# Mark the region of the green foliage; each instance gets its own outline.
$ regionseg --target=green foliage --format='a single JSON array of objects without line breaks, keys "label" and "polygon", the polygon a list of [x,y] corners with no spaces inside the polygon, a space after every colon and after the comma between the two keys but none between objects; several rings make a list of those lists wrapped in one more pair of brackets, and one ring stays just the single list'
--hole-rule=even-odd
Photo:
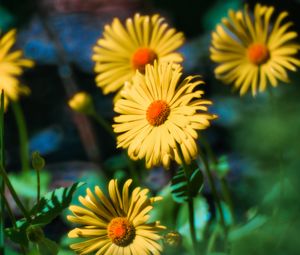
[{"label": "green foliage", "polygon": [[228,158],[226,155],[222,155],[224,156],[221,156],[218,160],[217,164],[215,165],[213,169],[214,169],[217,174],[219,178],[223,178],[227,175],[230,170],[230,168]]},{"label": "green foliage", "polygon": [[[34,229],[42,228],[48,224],[64,210],[68,207],[71,202],[73,195],[77,188],[81,187],[84,184],[81,182],[79,183],[75,183],[69,187],[56,189],[48,193],[41,198],[40,202],[33,207],[30,212],[30,220],[24,218],[16,222],[18,228],[10,228],[6,229],[6,233],[9,238],[14,242],[28,247],[28,232]],[[53,244],[44,237],[38,243],[45,248],[45,246],[53,247]]]},{"label": "green foliage", "polygon": [[78,188],[84,185],[84,183],[82,182],[77,182],[72,185],[72,186],[64,188],[62,187],[48,193],[43,197],[41,199],[39,203],[32,208],[31,213],[33,215],[35,215],[33,222],[34,224],[38,224],[45,225],[49,223],[60,214],[63,210],[67,208],[71,202],[73,194],[76,190]]},{"label": "green foliage", "polygon": [[[22,172],[18,173],[13,173],[9,174],[9,177],[12,184],[17,193],[21,196],[25,198],[34,199],[36,198],[37,185],[36,176],[36,171],[31,170],[31,171]],[[48,188],[50,181],[50,174],[46,171],[42,171],[40,172],[41,184],[41,194],[45,194],[48,189]]]},{"label": "green foliage", "polygon": [[59,248],[59,246],[53,241],[49,239],[44,237],[44,238],[37,243],[40,254],[47,255],[54,255],[58,254]]},{"label": "green foliage", "polygon": [[203,175],[200,169],[196,168],[187,178],[185,171],[181,166],[177,172],[175,176],[172,179],[172,181],[171,190],[174,201],[179,202],[177,203],[182,203],[186,201],[190,198],[196,197],[198,193],[199,193],[203,186]]},{"label": "green foliage", "polygon": [[230,231],[229,236],[229,240],[232,241],[233,241],[248,235],[262,226],[267,222],[267,217],[262,215],[258,215],[260,216],[257,216],[253,219],[244,225],[236,228]]},{"label": "green foliage", "polygon": [[[203,240],[205,227],[206,227],[209,220],[210,220],[209,209],[208,205],[206,201],[203,197],[199,196],[195,198],[194,199],[194,205],[195,223],[194,221],[196,232],[196,237],[198,241],[199,241]],[[185,249],[191,252],[193,251],[192,241],[189,234],[190,232],[189,219],[189,215],[188,217],[189,212],[187,203],[186,203],[182,205],[181,205],[179,209],[178,214],[176,218],[176,229],[183,237],[183,245]]]}]

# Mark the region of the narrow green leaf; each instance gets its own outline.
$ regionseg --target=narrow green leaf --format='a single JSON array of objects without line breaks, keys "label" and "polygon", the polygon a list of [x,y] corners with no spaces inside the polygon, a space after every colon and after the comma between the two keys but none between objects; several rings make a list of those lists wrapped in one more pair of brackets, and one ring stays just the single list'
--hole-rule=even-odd
[{"label": "narrow green leaf", "polygon": [[[27,234],[26,230],[31,226],[35,225],[39,225],[41,228],[48,224],[56,217],[65,209],[70,205],[74,192],[80,187],[85,184],[82,182],[72,184],[70,187],[59,188],[54,190],[48,193],[40,199],[40,203],[32,208],[30,212],[30,222],[24,218],[16,222],[17,228],[7,228],[6,231],[7,236],[14,242],[28,247],[28,241]],[[42,245],[50,245],[50,242],[46,241]]]},{"label": "narrow green leaf", "polygon": [[31,215],[35,215],[34,220],[31,222],[35,224],[47,225],[65,209],[68,207],[72,200],[73,193],[75,192],[77,188],[78,188],[85,184],[82,182],[78,182],[80,183],[74,183],[72,186],[64,188],[62,187],[54,190],[48,193],[44,196],[41,199],[39,204],[34,206],[31,211]]},{"label": "narrow green leaf", "polygon": [[47,255],[57,255],[59,250],[59,246],[53,241],[47,238],[43,238],[39,243],[38,241],[38,248],[40,252],[40,254]]},{"label": "narrow green leaf", "polygon": [[229,240],[232,241],[239,239],[246,236],[247,235],[251,234],[254,231],[261,227],[266,223],[268,219],[266,216],[262,215],[259,215],[244,225],[237,228],[233,230],[229,233]]},{"label": "narrow green leaf", "polygon": [[198,167],[192,174],[190,178],[189,185],[189,191],[191,196],[194,197],[200,192],[203,187],[204,179],[202,172]]},{"label": "narrow green leaf", "polygon": [[171,188],[172,196],[175,202],[182,203],[188,200],[188,198],[196,197],[197,195],[200,191],[203,186],[203,176],[201,171],[198,167],[190,173],[190,176],[188,181],[184,172],[183,168],[179,168],[176,174],[172,179],[172,183]]}]

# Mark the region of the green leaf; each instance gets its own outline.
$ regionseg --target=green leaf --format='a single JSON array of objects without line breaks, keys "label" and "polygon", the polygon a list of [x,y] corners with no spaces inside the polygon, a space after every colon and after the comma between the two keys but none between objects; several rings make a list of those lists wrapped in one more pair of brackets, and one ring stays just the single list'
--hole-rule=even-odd
[{"label": "green leaf", "polygon": [[[18,194],[25,198],[34,199],[36,198],[37,186],[36,175],[36,171],[34,170],[24,172],[8,174],[11,182],[17,193]],[[40,172],[41,184],[41,194],[45,194],[47,191],[49,184],[51,175],[46,171],[42,171]]]},{"label": "green leaf", "polygon": [[47,255],[57,255],[59,250],[59,246],[53,241],[47,238],[43,238],[39,243],[38,241],[38,248],[40,252],[40,254]]},{"label": "green leaf", "polygon": [[179,202],[177,203],[182,203],[186,201],[190,198],[196,197],[198,193],[199,193],[203,186],[203,176],[201,170],[198,168],[193,171],[190,175],[188,181],[186,175],[182,167],[180,167],[175,176],[172,179],[172,181],[171,190],[174,201]]},{"label": "green leaf", "polygon": [[20,227],[16,228],[6,228],[5,231],[6,236],[10,238],[10,240],[14,242],[24,246],[27,247],[29,242],[28,241],[26,233],[27,225],[23,224]]},{"label": "green leaf", "polygon": [[71,186],[66,188],[62,187],[48,193],[44,196],[41,199],[39,204],[34,206],[31,211],[31,215],[35,215],[34,219],[32,223],[37,224],[46,225],[48,224],[55,218],[65,209],[68,207],[72,200],[73,193],[75,192],[77,188],[78,188],[85,184],[83,182],[75,183]]},{"label": "green leaf", "polygon": [[179,169],[176,174],[172,179],[171,183],[171,191],[174,202],[175,201],[179,203],[182,203],[188,200],[188,186],[185,174],[183,168],[179,168]]},{"label": "green leaf", "polygon": [[203,175],[200,169],[198,167],[192,174],[189,181],[189,191],[191,196],[193,197],[197,196],[199,192],[200,192],[203,187],[204,179]]},{"label": "green leaf", "polygon": [[[41,228],[48,224],[56,217],[65,209],[70,205],[72,199],[73,193],[80,187],[85,184],[82,182],[74,183],[71,187],[62,187],[54,190],[48,193],[41,198],[39,205],[35,205],[30,212],[31,220],[30,222],[24,218],[16,222],[18,228],[7,228],[6,231],[7,236],[14,242],[28,247],[27,229],[34,225],[39,225]],[[45,245],[50,243],[45,241]]]},{"label": "green leaf", "polygon": [[266,223],[268,219],[267,217],[262,215],[259,215],[257,216],[249,222],[244,225],[233,230],[229,233],[229,240],[232,241],[239,239],[250,234],[254,231],[261,227]]},{"label": "green leaf", "polygon": [[220,177],[218,178],[223,178],[228,174],[230,170],[230,166],[228,157],[225,155],[221,156],[218,160],[218,162],[216,166],[215,165],[215,170],[217,174]]}]

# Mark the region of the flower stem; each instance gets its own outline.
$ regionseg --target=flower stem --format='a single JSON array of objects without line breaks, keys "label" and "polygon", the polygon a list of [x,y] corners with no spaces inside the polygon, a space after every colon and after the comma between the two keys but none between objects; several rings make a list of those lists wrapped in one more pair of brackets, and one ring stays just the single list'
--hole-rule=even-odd
[{"label": "flower stem", "polygon": [[[13,213],[8,201],[7,200],[5,196],[5,191],[3,190],[2,189],[0,193],[1,197],[1,198],[4,202],[4,204],[6,208],[6,210],[9,216],[13,226],[15,228],[17,227],[16,223],[16,219]],[[1,216],[4,215],[4,207],[2,211],[1,209]]]},{"label": "flower stem", "polygon": [[[4,227],[5,220],[5,216],[4,211],[5,203],[4,198],[2,195],[0,198],[1,199],[0,208],[1,215],[0,216],[0,254],[4,254],[4,231],[5,225]],[[0,182],[1,182],[0,190],[1,194],[3,194],[5,189],[4,182],[2,178],[1,178]]]},{"label": "flower stem", "polygon": [[233,225],[235,221],[234,212],[234,208],[230,193],[228,185],[228,183],[225,177],[222,177],[221,180],[221,186],[222,192],[224,196],[225,201],[229,208],[231,216],[232,223]]},{"label": "flower stem", "polygon": [[[192,240],[194,250],[194,254],[197,255],[197,243],[195,226],[194,207],[194,202],[193,198],[189,196],[187,203],[188,203],[189,218],[190,232]],[[177,146],[179,156],[182,162],[182,166],[184,170],[186,178],[189,187],[189,183],[190,169],[188,165],[187,165],[184,159],[180,146]]]},{"label": "flower stem", "polygon": [[204,155],[200,152],[199,155],[201,161],[202,161],[204,168],[205,171],[208,178],[209,183],[214,199],[216,203],[217,209],[219,213],[220,217],[221,224],[226,234],[226,231],[227,233],[225,222],[224,215],[221,204],[214,181],[213,177],[210,170],[209,164],[207,160]]},{"label": "flower stem", "polygon": [[15,117],[18,129],[20,142],[20,152],[22,171],[24,172],[29,170],[30,169],[29,164],[29,155],[28,140],[27,129],[25,119],[23,112],[19,103],[15,101],[11,102],[12,107]]},{"label": "flower stem", "polygon": [[[115,133],[114,133],[111,125],[109,125],[107,121],[95,111],[94,111],[89,115],[92,117],[96,120],[98,124],[104,128],[111,136],[114,140],[116,140],[116,136]],[[139,178],[134,167],[134,165],[132,161],[127,154],[127,153],[124,152],[124,154],[128,162],[128,168],[131,176],[133,180],[136,185],[139,185]]]},{"label": "flower stem", "polygon": [[94,111],[93,111],[90,116],[91,116],[97,121],[99,125],[103,127],[110,135],[113,139],[115,139],[115,135],[112,128],[105,119]]},{"label": "flower stem", "polygon": [[[233,203],[229,189],[229,186],[227,181],[225,177],[221,177],[223,178],[220,178],[221,182],[222,192],[224,196],[225,201],[228,206],[229,207],[232,221],[233,224],[234,222],[234,209]],[[213,151],[208,141],[202,136],[202,142],[208,156],[212,161],[216,166],[218,164],[218,160]]]},{"label": "flower stem", "polygon": [[1,167],[0,165],[0,174],[2,177],[12,196],[15,202],[19,208],[22,212],[26,219],[30,221],[30,216],[26,209],[19,198],[16,192],[11,183],[5,170],[2,165]]},{"label": "flower stem", "polygon": [[[4,92],[2,89],[1,93],[0,108],[0,166],[3,167],[4,165]],[[0,210],[1,214],[0,221],[0,254],[4,254],[4,234],[5,214],[4,216],[5,199],[4,195],[0,197]],[[1,194],[4,194],[5,190],[5,186],[3,178],[0,177],[0,190]]]},{"label": "flower stem", "polygon": [[40,188],[41,190],[40,185],[40,170],[36,170],[37,176],[37,208],[39,208],[40,196]]}]

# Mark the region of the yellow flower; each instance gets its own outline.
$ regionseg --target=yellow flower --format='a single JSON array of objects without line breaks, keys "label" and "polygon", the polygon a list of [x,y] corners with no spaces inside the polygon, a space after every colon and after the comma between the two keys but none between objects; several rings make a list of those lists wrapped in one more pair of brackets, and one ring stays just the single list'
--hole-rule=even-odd
[{"label": "yellow flower", "polygon": [[268,83],[270,82],[272,86],[276,87],[279,81],[288,82],[287,70],[296,71],[296,66],[300,66],[300,61],[295,57],[300,46],[292,41],[297,37],[297,33],[289,30],[292,24],[291,22],[283,23],[283,20],[288,16],[287,12],[281,12],[273,24],[271,18],[275,8],[256,4],[253,17],[248,11],[247,7],[242,11],[235,12],[232,10],[229,11],[229,17],[222,20],[223,25],[218,25],[215,32],[212,33],[211,59],[220,64],[215,70],[216,77],[227,83],[234,83],[234,89],[240,90],[240,94],[244,95],[251,87],[252,95],[256,95],[257,91],[261,92],[265,91]]},{"label": "yellow flower", "polygon": [[94,187],[96,196],[88,188],[86,197],[79,196],[79,200],[83,207],[77,206],[69,206],[73,214],[67,216],[69,221],[82,225],[82,227],[71,230],[68,235],[71,238],[84,238],[82,242],[72,244],[71,248],[75,250],[78,254],[86,254],[109,255],[113,254],[117,255],[156,254],[160,254],[162,247],[158,242],[161,238],[156,232],[165,228],[159,225],[159,222],[147,223],[150,217],[149,213],[153,207],[152,203],[161,199],[160,197],[156,197],[148,198],[148,189],[135,188],[130,194],[129,187],[133,180],[130,179],[125,182],[122,192],[119,191],[117,180],[110,180],[108,187],[109,197],[106,197],[98,186]]},{"label": "yellow flower", "polygon": [[134,18],[127,18],[125,27],[118,18],[114,19],[111,25],[106,25],[103,34],[103,38],[99,39],[94,49],[94,53],[92,58],[95,62],[95,72],[97,73],[96,82],[98,86],[102,88],[104,94],[117,91],[123,86],[125,81],[131,80],[137,70],[144,72],[146,64],[151,64],[156,60],[160,62],[182,62],[182,56],[174,51],[178,49],[184,42],[184,37],[182,33],[178,33],[174,28],[169,28],[167,23],[159,15],[147,16],[142,16],[136,13]]},{"label": "yellow flower", "polygon": [[84,92],[77,92],[68,102],[69,107],[75,111],[80,113],[91,114],[94,112],[94,108],[92,99],[91,97],[88,93]]},{"label": "yellow flower", "polygon": [[207,106],[212,102],[201,98],[204,92],[198,88],[198,85],[205,83],[194,76],[190,76],[179,82],[182,75],[180,65],[168,63],[157,64],[155,61],[154,65],[146,65],[145,76],[137,71],[132,83],[127,83],[121,93],[122,98],[116,102],[114,110],[121,115],[115,117],[114,132],[118,134],[117,139],[118,147],[128,148],[128,154],[133,160],[145,158],[147,168],[157,165],[162,165],[168,169],[170,162],[173,159],[181,165],[182,161],[178,153],[178,145],[183,153],[185,163],[190,163],[192,159],[196,157],[197,153],[197,149],[196,140],[198,136],[196,130],[204,129],[210,125],[209,121],[215,117],[214,115],[207,113]]},{"label": "yellow flower", "polygon": [[20,83],[17,77],[21,75],[24,67],[31,67],[34,65],[33,61],[23,58],[23,54],[21,50],[12,51],[11,49],[14,45],[16,40],[16,30],[12,30],[3,35],[0,41],[0,91],[4,90],[4,98],[6,107],[9,100],[18,101],[20,94],[29,94],[30,92],[29,88],[25,86],[20,85]]}]

